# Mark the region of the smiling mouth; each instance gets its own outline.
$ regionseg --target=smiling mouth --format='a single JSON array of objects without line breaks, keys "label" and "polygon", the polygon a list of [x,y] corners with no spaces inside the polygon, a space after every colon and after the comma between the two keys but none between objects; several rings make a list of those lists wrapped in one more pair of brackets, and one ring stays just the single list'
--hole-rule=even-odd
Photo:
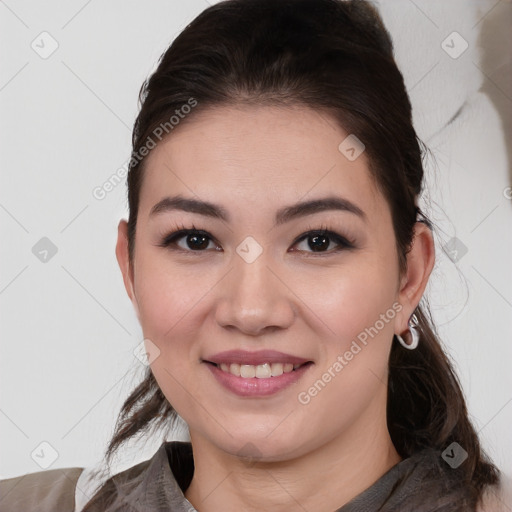
[{"label": "smiling mouth", "polygon": [[302,364],[282,363],[265,363],[257,365],[252,365],[233,363],[228,364],[224,363],[217,364],[209,361],[203,361],[214,366],[215,366],[222,371],[242,378],[252,378],[265,379],[282,376],[285,373],[290,373],[301,367],[312,364],[311,361]]}]

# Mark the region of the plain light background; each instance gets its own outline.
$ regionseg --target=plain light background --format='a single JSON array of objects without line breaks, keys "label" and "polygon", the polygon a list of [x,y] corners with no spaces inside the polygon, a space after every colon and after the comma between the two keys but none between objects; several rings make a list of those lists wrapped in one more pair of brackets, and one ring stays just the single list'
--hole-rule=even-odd
[{"label": "plain light background", "polygon": [[[43,469],[30,454],[44,452],[48,468],[94,465],[100,460],[122,403],[139,381],[144,367],[133,354],[143,335],[124,288],[114,251],[119,219],[127,216],[125,180],[99,201],[92,192],[125,165],[131,151],[131,128],[137,112],[137,99],[140,86],[170,42],[208,4],[203,0],[141,2],[134,0],[46,2],[8,0],[0,2],[0,169],[0,224],[2,232],[0,278],[1,355],[0,366],[0,477],[5,478]],[[511,1],[456,2],[444,13],[443,1],[390,0],[384,18],[396,43],[397,58],[411,93],[418,131],[434,152],[437,164],[428,161],[428,196],[432,209],[427,211],[440,229],[436,236],[436,266],[427,290],[439,332],[455,364],[468,400],[469,410],[485,447],[504,471],[512,474],[512,270],[512,215],[510,157],[512,96],[510,54]],[[471,47],[458,59],[449,56],[440,45],[454,30],[463,35]],[[162,441],[154,439],[127,454],[121,468],[150,457]],[[45,236],[58,250],[43,263],[32,248]],[[455,263],[443,248],[455,236],[468,250]],[[449,126],[439,132],[447,120],[463,106],[463,110]],[[53,44],[59,47],[45,59]],[[475,96],[470,86],[482,91]]]}]

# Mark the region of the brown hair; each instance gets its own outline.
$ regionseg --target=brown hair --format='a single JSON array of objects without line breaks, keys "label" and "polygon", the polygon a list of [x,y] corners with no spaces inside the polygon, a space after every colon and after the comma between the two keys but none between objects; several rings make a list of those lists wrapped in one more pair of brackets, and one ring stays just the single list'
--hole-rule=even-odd
[{"label": "brown hair", "polygon": [[[160,58],[157,69],[142,86],[139,96],[141,107],[133,129],[133,150],[128,179],[129,220],[128,225],[130,263],[134,260],[138,207],[146,160],[141,149],[163,131],[172,135],[172,118],[186,105],[196,105],[188,117],[211,106],[260,104],[265,105],[302,105],[330,114],[345,131],[355,134],[365,144],[372,177],[390,206],[401,273],[405,272],[415,224],[419,219],[432,229],[432,224],[417,205],[423,182],[423,159],[426,149],[418,139],[412,124],[411,107],[402,76],[395,63],[391,39],[374,8],[363,0],[228,0],[215,4],[204,11],[187,26]],[[405,458],[427,447],[442,451],[453,442],[459,443],[468,453],[468,459],[451,474],[457,482],[446,495],[444,511],[474,510],[486,486],[497,482],[498,472],[483,453],[476,433],[469,419],[462,390],[450,362],[442,349],[430,316],[428,302],[414,310],[419,322],[420,342],[417,350],[407,351],[395,342],[390,352],[387,415],[389,432],[399,454]],[[114,433],[106,452],[107,462],[124,442],[136,435],[167,424],[177,416],[148,368],[145,377],[123,404]],[[418,503],[424,504],[433,498],[426,483]],[[179,123],[187,122],[187,116],[180,116]]]}]

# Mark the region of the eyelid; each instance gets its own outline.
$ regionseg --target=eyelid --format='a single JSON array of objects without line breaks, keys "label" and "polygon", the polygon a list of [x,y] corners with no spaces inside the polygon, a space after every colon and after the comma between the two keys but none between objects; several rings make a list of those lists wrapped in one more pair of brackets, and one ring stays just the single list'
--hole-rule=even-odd
[{"label": "eyelid", "polygon": [[[208,232],[204,230],[196,228],[194,224],[192,224],[192,228],[187,228],[183,225],[177,226],[164,236],[160,244],[156,244],[161,247],[168,248],[182,238],[193,234],[207,237],[211,241],[215,243],[220,246],[216,239]],[[206,250],[199,251],[187,250],[181,248],[176,246],[172,248],[176,250],[187,253],[197,253],[206,252]]]},{"label": "eyelid", "polygon": [[[345,236],[339,233],[335,229],[331,229],[323,224],[319,227],[308,226],[307,230],[295,240],[294,245],[308,237],[316,235],[327,236],[340,242],[340,245],[346,249],[350,249],[355,248],[356,241],[349,236]],[[329,254],[336,251],[331,250],[324,253]],[[318,253],[311,252],[311,254],[322,254]]]}]

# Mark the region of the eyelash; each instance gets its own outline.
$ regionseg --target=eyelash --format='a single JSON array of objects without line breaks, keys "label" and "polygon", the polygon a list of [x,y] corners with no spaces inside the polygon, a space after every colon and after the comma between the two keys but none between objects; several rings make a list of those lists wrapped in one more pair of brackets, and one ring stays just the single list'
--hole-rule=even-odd
[{"label": "eyelash", "polygon": [[[338,243],[338,248],[332,249],[328,251],[321,251],[317,252],[311,251],[301,251],[315,256],[330,255],[337,253],[343,250],[355,249],[355,241],[342,236],[322,225],[319,229],[307,228],[310,229],[293,242],[294,246],[310,237],[317,236],[326,236],[333,242]],[[199,253],[206,252],[208,249],[197,250],[185,249],[176,246],[172,247],[178,240],[189,235],[198,235],[207,237],[211,241],[216,241],[208,232],[196,228],[192,223],[192,229],[187,228],[183,225],[177,225],[172,232],[165,236],[162,241],[158,246],[186,253]]]}]

